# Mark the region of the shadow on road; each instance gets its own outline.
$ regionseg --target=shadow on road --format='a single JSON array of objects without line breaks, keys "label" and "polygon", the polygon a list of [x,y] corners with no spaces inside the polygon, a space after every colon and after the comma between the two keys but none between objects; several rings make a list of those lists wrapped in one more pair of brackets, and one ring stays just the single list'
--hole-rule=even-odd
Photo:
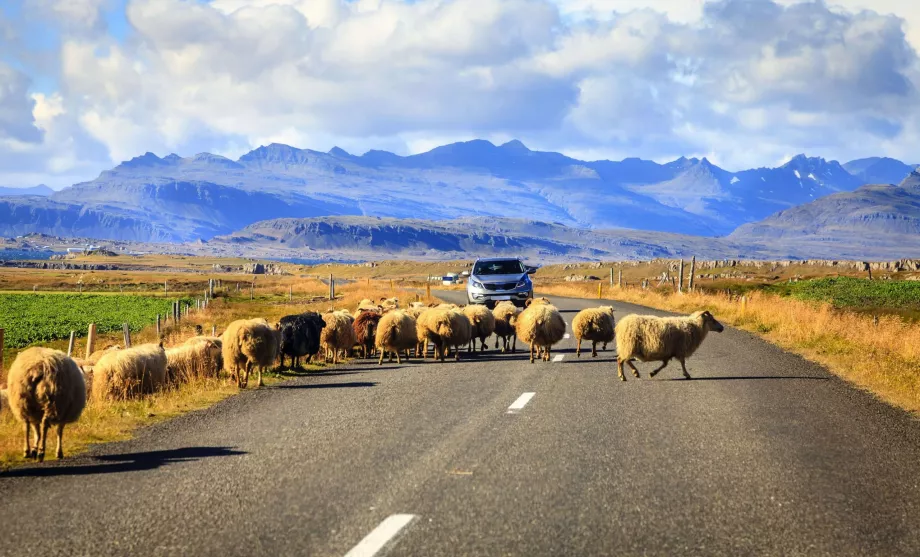
[{"label": "shadow on road", "polygon": [[357,371],[339,370],[341,371],[331,372],[316,371],[310,372],[301,372],[279,371],[275,372],[280,376],[293,378],[310,377],[327,377],[347,375],[360,374],[362,371]]},{"label": "shadow on road", "polygon": [[100,455],[92,458],[101,464],[72,465],[52,465],[40,467],[17,469],[0,474],[0,479],[7,477],[39,477],[72,476],[142,471],[154,469],[173,463],[194,461],[203,458],[241,455],[247,453],[226,447],[189,447],[178,449],[109,455]]},{"label": "shadow on road", "polygon": [[275,388],[282,389],[314,389],[337,388],[350,388],[373,387],[377,385],[377,382],[347,382],[345,383],[329,383],[315,384],[293,385],[280,385]]},{"label": "shadow on road", "polygon": [[[692,377],[689,381],[714,381],[737,380],[811,380],[826,381],[830,379],[826,377],[800,376],[721,376],[717,377]],[[682,377],[662,379],[666,381],[687,381],[689,380]],[[654,377],[649,380],[656,380]]]}]

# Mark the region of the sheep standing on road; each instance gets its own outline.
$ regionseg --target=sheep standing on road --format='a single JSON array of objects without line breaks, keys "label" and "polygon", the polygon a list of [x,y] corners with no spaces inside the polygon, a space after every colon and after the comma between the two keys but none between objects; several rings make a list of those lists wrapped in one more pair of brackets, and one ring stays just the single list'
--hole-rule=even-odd
[{"label": "sheep standing on road", "polygon": [[461,347],[468,346],[472,338],[472,324],[468,317],[465,315],[461,309],[455,307],[446,310],[450,321],[451,334],[444,339],[447,349],[454,348],[456,351],[455,360],[459,361]]},{"label": "sheep standing on road", "polygon": [[725,328],[707,311],[699,311],[685,317],[661,317],[638,315],[627,315],[616,326],[616,333],[618,376],[622,381],[626,380],[623,370],[624,363],[633,370],[635,377],[640,378],[639,371],[631,361],[635,360],[646,362],[661,361],[662,365],[649,374],[653,377],[666,366],[673,357],[681,363],[684,378],[691,379],[684,363],[700,346],[709,331],[722,332]]},{"label": "sheep standing on road", "polygon": [[379,365],[382,365],[384,357],[389,352],[390,362],[395,352],[397,363],[401,363],[400,352],[409,350],[417,346],[417,321],[406,312],[401,310],[393,310],[384,314],[380,320],[376,332],[375,344],[380,353]]},{"label": "sheep standing on road", "polygon": [[250,373],[254,368],[258,368],[258,379],[257,386],[263,386],[262,375],[263,368],[267,368],[272,366],[277,356],[279,340],[279,332],[263,319],[238,320],[229,324],[222,337],[222,348],[224,364],[230,373],[236,380],[239,388],[247,388]]},{"label": "sheep standing on road", "polygon": [[499,349],[499,340],[502,340],[502,353],[508,352],[510,347],[510,352],[516,352],[516,339],[515,322],[519,313],[519,309],[511,301],[503,301],[498,303],[492,312],[495,319],[496,349]]},{"label": "sheep standing on road", "polygon": [[615,327],[614,309],[610,306],[601,306],[603,307],[585,309],[576,314],[572,322],[572,330],[577,343],[576,356],[580,358],[581,344],[584,339],[592,342],[592,357],[597,357],[597,342],[603,343],[603,349],[606,349],[608,343],[614,341]]},{"label": "sheep standing on road", "polygon": [[434,346],[434,353],[433,358],[444,362],[447,346],[447,342],[453,335],[450,316],[447,309],[430,308],[420,314],[416,322],[416,333],[418,345],[416,351],[416,355],[424,359],[427,355],[427,345],[430,340]]},{"label": "sheep standing on road", "polygon": [[320,334],[326,323],[320,315],[314,312],[304,312],[306,313],[284,316],[278,322],[280,364],[283,368],[285,355],[291,358],[291,365],[294,369],[300,366],[300,358],[305,357],[308,361],[320,351]]},{"label": "sheep standing on road", "polygon": [[353,325],[354,317],[345,310],[326,312],[323,317],[326,324],[321,333],[320,341],[325,353],[325,361],[337,364],[339,352],[344,352],[346,357],[357,342]]},{"label": "sheep standing on road", "polygon": [[[53,424],[56,428],[57,440],[56,456],[63,459],[62,440],[65,424],[75,422],[80,416],[86,404],[86,389],[82,373],[76,363],[63,352],[46,348],[32,347],[19,354],[10,369],[8,379],[8,403],[15,418],[25,426],[24,457],[37,459],[40,463],[44,458],[48,430]],[[30,447],[30,429],[35,431],[35,448]]]},{"label": "sheep standing on road", "polygon": [[467,317],[471,324],[471,339],[469,347],[469,351],[476,351],[475,340],[480,339],[480,351],[484,351],[486,347],[486,339],[494,333],[496,324],[494,315],[486,306],[473,304],[463,308],[463,312]]},{"label": "sheep standing on road", "polygon": [[360,313],[355,319],[353,326],[357,343],[361,348],[363,358],[368,358],[374,356],[375,342],[379,323],[382,317],[380,312],[367,310]]},{"label": "sheep standing on road", "polygon": [[95,365],[93,371],[93,395],[95,399],[123,400],[153,393],[166,386],[168,361],[162,342],[158,344],[145,344],[106,353]]},{"label": "sheep standing on road", "polygon": [[551,350],[552,346],[562,340],[567,326],[559,310],[544,298],[533,299],[528,306],[516,319],[515,328],[517,337],[530,345],[530,362],[534,364],[536,351],[539,351],[544,361],[549,361],[551,357]]}]

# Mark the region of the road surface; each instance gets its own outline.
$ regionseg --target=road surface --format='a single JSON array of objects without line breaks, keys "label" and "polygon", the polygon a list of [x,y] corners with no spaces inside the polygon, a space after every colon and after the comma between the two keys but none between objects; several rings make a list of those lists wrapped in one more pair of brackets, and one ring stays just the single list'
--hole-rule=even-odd
[{"label": "road surface", "polygon": [[[491,352],[456,363],[384,365],[356,361],[326,373],[244,393],[208,409],[143,429],[130,441],[98,446],[87,454],[0,474],[0,552],[4,555],[373,555],[420,556],[465,555],[920,555],[920,425],[906,413],[886,406],[799,357],[787,354],[747,333],[729,328],[723,334],[712,333],[688,366],[694,380],[683,380],[677,364],[649,381],[650,364],[639,364],[643,380],[617,381],[614,350],[576,360],[573,341],[565,340],[556,351],[562,361],[530,365],[523,350],[512,356]],[[597,305],[596,301],[555,299],[569,324],[579,308]],[[615,303],[619,315],[649,310]]]}]

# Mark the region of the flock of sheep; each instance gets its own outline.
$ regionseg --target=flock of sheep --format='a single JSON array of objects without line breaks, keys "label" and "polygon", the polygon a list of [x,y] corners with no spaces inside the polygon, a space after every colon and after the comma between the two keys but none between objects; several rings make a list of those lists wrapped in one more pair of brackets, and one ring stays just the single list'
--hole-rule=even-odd
[{"label": "flock of sheep", "polygon": [[[565,337],[566,324],[559,310],[544,298],[531,299],[522,312],[510,302],[500,302],[492,311],[480,305],[430,304],[414,303],[402,310],[397,299],[363,300],[354,313],[345,310],[289,315],[273,326],[262,318],[232,321],[220,337],[195,336],[176,347],[165,349],[162,342],[128,348],[110,347],[96,352],[81,361],[54,349],[32,347],[19,354],[8,375],[8,402],[14,416],[25,426],[25,457],[43,461],[48,430],[54,425],[57,436],[57,458],[64,457],[61,445],[64,425],[78,420],[89,396],[102,400],[126,400],[200,378],[217,378],[223,369],[244,389],[252,372],[258,371],[257,385],[262,386],[262,370],[288,358],[294,367],[303,359],[308,362],[322,352],[325,361],[334,363],[358,350],[363,358],[377,357],[379,361],[415,357],[427,358],[432,344],[432,358],[442,362],[452,354],[459,361],[462,349],[485,351],[487,338],[496,335],[495,350],[515,352],[518,338],[530,347],[530,361],[551,359],[552,347]],[[628,365],[638,379],[633,360],[663,362],[649,375],[654,376],[673,359],[680,361],[684,376],[689,378],[684,361],[697,350],[709,331],[721,332],[724,328],[706,311],[682,317],[627,316],[616,323],[612,306],[584,309],[573,318],[572,328],[580,358],[582,341],[592,342],[592,357],[597,356],[597,344],[617,343],[618,378],[625,381],[623,366]],[[34,430],[34,447],[29,445]]]}]

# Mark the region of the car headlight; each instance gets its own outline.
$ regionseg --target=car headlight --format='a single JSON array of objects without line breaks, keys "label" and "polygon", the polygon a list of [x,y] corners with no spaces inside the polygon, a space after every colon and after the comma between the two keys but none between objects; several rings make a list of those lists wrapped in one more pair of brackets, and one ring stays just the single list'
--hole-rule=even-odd
[{"label": "car headlight", "polygon": [[527,278],[523,278],[525,279],[522,279],[517,283],[516,288],[524,288],[529,286],[529,281]]},{"label": "car headlight", "polygon": [[483,287],[482,283],[479,282],[471,279],[470,284],[473,288],[482,289]]}]

